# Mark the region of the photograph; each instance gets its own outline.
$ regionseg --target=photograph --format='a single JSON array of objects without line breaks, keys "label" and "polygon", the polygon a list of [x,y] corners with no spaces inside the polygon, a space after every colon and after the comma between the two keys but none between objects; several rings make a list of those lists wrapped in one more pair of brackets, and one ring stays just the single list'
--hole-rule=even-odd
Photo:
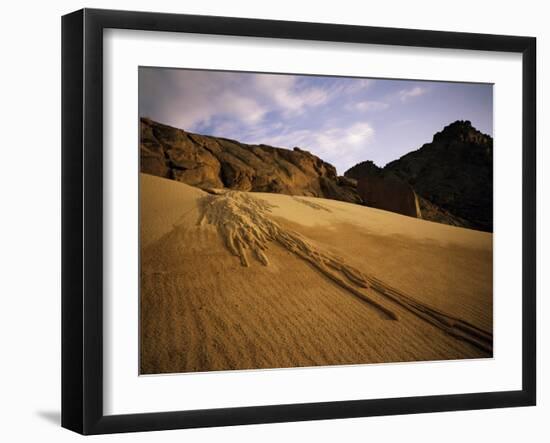
[{"label": "photograph", "polygon": [[139,374],[145,375],[238,370],[255,370],[493,358],[493,84],[410,79],[345,77],[298,73],[247,72],[138,66],[139,179]]}]

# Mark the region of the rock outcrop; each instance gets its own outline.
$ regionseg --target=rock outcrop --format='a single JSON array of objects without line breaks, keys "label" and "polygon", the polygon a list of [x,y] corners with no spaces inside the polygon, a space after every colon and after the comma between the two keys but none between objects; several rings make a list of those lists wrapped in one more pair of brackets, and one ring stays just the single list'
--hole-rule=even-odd
[{"label": "rock outcrop", "polygon": [[421,213],[418,199],[413,189],[405,182],[394,175],[390,174],[385,176],[379,175],[373,175],[364,177],[358,180],[357,190],[365,205],[417,218],[421,218]]},{"label": "rock outcrop", "polygon": [[206,189],[211,188],[226,188],[245,191],[277,193],[327,198],[361,204],[361,199],[357,193],[355,180],[337,176],[335,168],[309,152],[296,147],[292,150],[273,147],[266,145],[251,145],[224,138],[196,134],[155,122],[146,118],[140,118],[141,132],[140,145],[141,171],[147,173],[184,182],[190,185]]},{"label": "rock outcrop", "polygon": [[425,144],[418,150],[411,152],[388,164],[383,168],[379,168],[371,162],[363,162],[346,171],[345,176],[354,179],[360,180],[364,177],[397,177],[409,185],[417,195],[422,218],[443,223],[488,231],[493,230],[493,139],[488,135],[482,133],[473,127],[470,121],[456,121],[434,135],[432,142]]},{"label": "rock outcrop", "polygon": [[372,160],[368,160],[359,163],[347,170],[344,174],[346,178],[355,180],[357,181],[363,178],[373,176],[380,176],[382,173],[382,168],[378,167]]}]

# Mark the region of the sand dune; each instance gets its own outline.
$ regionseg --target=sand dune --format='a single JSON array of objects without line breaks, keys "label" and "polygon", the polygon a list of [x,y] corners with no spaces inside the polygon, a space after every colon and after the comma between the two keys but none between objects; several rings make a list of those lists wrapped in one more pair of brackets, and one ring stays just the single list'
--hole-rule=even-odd
[{"label": "sand dune", "polygon": [[323,199],[221,190],[205,192],[181,183],[141,174],[141,373],[154,373],[450,359],[492,356],[492,235],[433,223],[352,204]]}]

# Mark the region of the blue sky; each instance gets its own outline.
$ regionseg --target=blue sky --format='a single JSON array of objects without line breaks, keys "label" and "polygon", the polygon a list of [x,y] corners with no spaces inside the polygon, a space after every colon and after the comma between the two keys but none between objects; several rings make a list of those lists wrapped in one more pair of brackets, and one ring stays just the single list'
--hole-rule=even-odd
[{"label": "blue sky", "polygon": [[482,84],[291,75],[192,70],[142,67],[139,71],[139,111],[140,115],[187,131],[230,138],[247,143],[262,143],[291,149],[296,146],[308,150],[336,167],[340,175],[360,161],[372,160],[381,167],[432,140],[433,134],[455,120],[470,120],[474,127],[487,134],[493,135],[493,90],[491,85]]}]

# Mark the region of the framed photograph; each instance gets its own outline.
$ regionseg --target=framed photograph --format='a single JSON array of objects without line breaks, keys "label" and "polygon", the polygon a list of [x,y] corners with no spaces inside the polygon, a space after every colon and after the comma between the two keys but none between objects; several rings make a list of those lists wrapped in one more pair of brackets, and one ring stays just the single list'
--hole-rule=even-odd
[{"label": "framed photograph", "polygon": [[93,434],[536,405],[536,332],[535,38],[219,17],[83,9],[62,17],[62,286],[62,426],[83,434]]}]

